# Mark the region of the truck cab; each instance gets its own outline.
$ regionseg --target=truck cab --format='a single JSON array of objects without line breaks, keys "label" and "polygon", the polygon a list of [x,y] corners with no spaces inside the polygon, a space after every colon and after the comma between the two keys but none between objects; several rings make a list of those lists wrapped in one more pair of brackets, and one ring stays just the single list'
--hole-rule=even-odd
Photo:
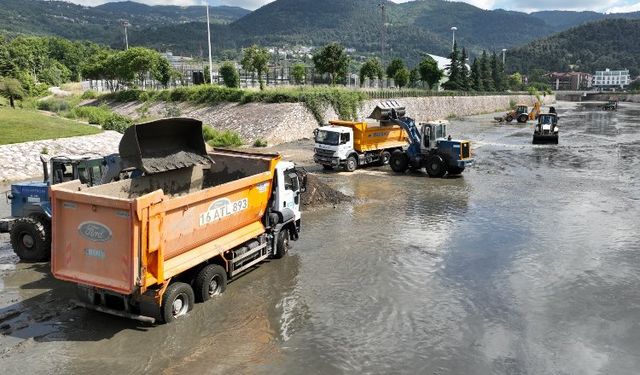
[{"label": "truck cab", "polygon": [[346,165],[348,157],[355,152],[353,139],[354,139],[353,129],[349,127],[333,125],[330,125],[317,128],[314,133],[315,135],[314,161],[319,164],[322,164],[325,169],[331,169],[335,167],[344,166],[355,169],[356,165]]}]

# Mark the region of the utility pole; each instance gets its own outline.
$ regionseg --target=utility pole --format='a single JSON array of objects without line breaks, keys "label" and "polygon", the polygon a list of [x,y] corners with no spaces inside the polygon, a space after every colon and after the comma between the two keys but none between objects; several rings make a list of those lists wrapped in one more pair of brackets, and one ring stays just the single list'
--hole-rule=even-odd
[{"label": "utility pole", "polygon": [[386,24],[385,5],[384,3],[379,3],[377,7],[381,9],[382,16],[381,33],[380,39],[381,57],[381,64],[384,65],[385,55],[384,49],[385,45]]},{"label": "utility pole", "polygon": [[455,32],[458,30],[457,27],[453,26],[455,27],[451,27],[452,35],[453,33],[452,46],[452,51],[454,50],[455,44]]},{"label": "utility pole", "polygon": [[213,84],[213,68],[212,59],[211,38],[210,24],[209,11],[209,0],[207,0],[206,4],[207,26],[208,44],[209,66],[209,72],[210,84]]},{"label": "utility pole", "polygon": [[125,50],[127,50],[129,49],[128,40],[128,28],[130,25],[128,21],[126,20],[122,20],[121,23],[124,29],[125,46]]}]

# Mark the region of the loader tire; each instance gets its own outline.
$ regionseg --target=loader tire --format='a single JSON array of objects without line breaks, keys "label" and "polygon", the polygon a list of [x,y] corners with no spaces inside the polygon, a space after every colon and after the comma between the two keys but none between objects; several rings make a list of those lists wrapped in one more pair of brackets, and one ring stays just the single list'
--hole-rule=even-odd
[{"label": "loader tire", "polygon": [[22,261],[31,262],[40,262],[49,260],[51,253],[51,242],[50,225],[35,218],[26,217],[15,220],[10,231],[10,238],[11,244],[15,252]]},{"label": "loader tire", "polygon": [[507,121],[505,122],[511,123],[514,119],[511,115],[507,115],[505,120]]},{"label": "loader tire", "polygon": [[405,173],[409,166],[409,161],[408,157],[405,152],[399,150],[395,150],[391,155],[390,159],[389,164],[394,172],[401,173]]},{"label": "loader tire", "polygon": [[464,168],[456,167],[450,167],[447,172],[448,172],[448,174],[453,176],[454,175],[461,175],[464,170]]},{"label": "loader tire", "polygon": [[181,317],[186,315],[193,307],[195,298],[193,290],[190,285],[182,282],[175,282],[168,286],[163,296],[161,309],[162,319],[164,323],[170,323]]},{"label": "loader tire", "polygon": [[427,173],[430,177],[439,178],[443,177],[447,171],[447,168],[444,159],[439,155],[432,155],[427,159],[426,164],[426,169]]},{"label": "loader tire", "polygon": [[522,114],[518,116],[517,121],[519,123],[525,123],[527,122],[529,117],[525,114]]},{"label": "loader tire", "polygon": [[194,293],[196,302],[204,302],[215,296],[222,294],[226,290],[227,280],[227,273],[223,267],[217,264],[209,264],[200,270],[194,281]]}]

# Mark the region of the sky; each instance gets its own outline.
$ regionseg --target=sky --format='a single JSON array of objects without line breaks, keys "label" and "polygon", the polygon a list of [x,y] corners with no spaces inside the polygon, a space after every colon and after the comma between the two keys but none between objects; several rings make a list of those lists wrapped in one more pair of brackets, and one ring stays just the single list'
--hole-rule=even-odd
[{"label": "sky", "polygon": [[[543,10],[589,10],[601,12],[623,12],[640,11],[640,0],[463,0],[468,3],[484,9],[498,9],[498,8],[528,12]],[[254,10],[274,0],[210,0],[210,5],[226,5],[237,6],[252,10]],[[203,4],[206,0],[136,0],[134,1],[151,5],[192,5]],[[107,2],[122,1],[120,0],[66,0],[79,4],[91,6],[102,4]],[[406,2],[412,0],[393,0],[396,2]]]}]

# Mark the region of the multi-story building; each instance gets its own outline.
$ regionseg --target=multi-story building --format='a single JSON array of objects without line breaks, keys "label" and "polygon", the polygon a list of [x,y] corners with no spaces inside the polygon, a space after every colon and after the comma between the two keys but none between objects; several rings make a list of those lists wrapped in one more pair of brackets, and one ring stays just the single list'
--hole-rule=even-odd
[{"label": "multi-story building", "polygon": [[628,85],[631,81],[630,77],[629,70],[613,70],[607,69],[603,71],[597,71],[593,78],[593,86],[599,88],[604,89],[608,89],[623,88]]},{"label": "multi-story building", "polygon": [[559,91],[566,90],[570,91],[587,90],[592,87],[593,75],[588,73],[578,72],[568,72],[566,73],[549,73],[548,75],[550,83],[555,91]]}]

